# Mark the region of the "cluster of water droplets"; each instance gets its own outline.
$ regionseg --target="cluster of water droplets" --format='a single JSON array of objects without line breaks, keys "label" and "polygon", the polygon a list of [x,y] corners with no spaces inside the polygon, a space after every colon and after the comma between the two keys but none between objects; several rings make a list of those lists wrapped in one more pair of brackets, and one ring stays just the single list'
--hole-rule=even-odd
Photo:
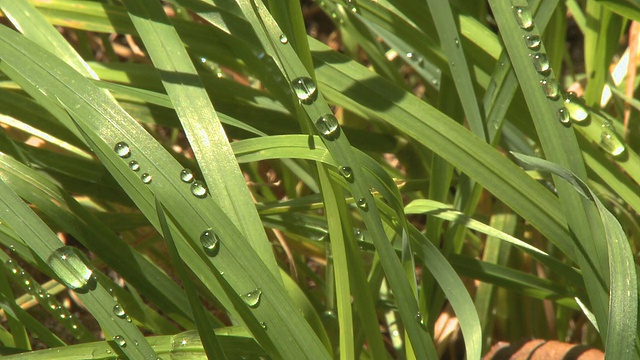
[{"label": "cluster of water droplets", "polygon": [[222,70],[219,65],[208,59],[204,56],[203,56],[201,57],[200,58],[200,62],[203,67],[209,72],[214,74],[218,78],[223,78],[224,74]]},{"label": "cluster of water droplets", "polygon": [[[306,77],[298,77],[292,81],[291,85],[294,93],[302,105],[310,105],[314,103],[318,96],[318,92],[317,87],[313,79]],[[338,120],[333,114],[329,113],[319,117],[313,122],[316,129],[321,136],[328,140],[334,140],[340,136],[340,126]]]},{"label": "cluster of water droplets", "polygon": [[[531,12],[526,7],[520,6],[514,6],[513,9],[515,17],[520,28],[529,33],[523,36],[523,40],[526,47],[533,52],[528,55],[531,57],[533,68],[543,77],[539,80],[539,84],[543,92],[548,99],[555,101],[561,98],[561,92],[557,81],[553,75],[549,59],[546,53],[540,51],[542,44],[541,39],[539,35],[533,32],[535,26]],[[569,113],[567,109],[563,107],[556,111],[556,117],[564,126],[570,126],[571,124]]]},{"label": "cluster of water droplets", "polygon": [[87,332],[86,328],[79,322],[77,318],[70,313],[55,297],[50,294],[12,259],[8,259],[5,264],[11,275],[16,278],[16,283],[20,285],[30,295],[54,318],[59,320],[62,325],[76,338],[80,338],[83,334]]}]

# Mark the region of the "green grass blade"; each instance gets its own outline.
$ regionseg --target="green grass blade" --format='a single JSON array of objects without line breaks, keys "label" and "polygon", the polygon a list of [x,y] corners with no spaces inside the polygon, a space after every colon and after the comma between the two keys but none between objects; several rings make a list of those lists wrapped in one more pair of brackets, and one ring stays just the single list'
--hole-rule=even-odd
[{"label": "green grass blade", "polygon": [[270,270],[276,278],[280,276],[270,244],[258,220],[258,215],[242,175],[238,167],[217,115],[191,60],[187,54],[181,39],[171,25],[160,4],[154,1],[140,0],[126,0],[125,4],[138,33],[141,37],[152,60],[159,72],[166,90],[181,121],[211,194],[245,235]]},{"label": "green grass blade", "polygon": [[[612,359],[635,359],[637,356],[635,347],[637,339],[638,313],[638,292],[633,290],[638,288],[636,268],[626,234],[613,214],[607,209],[583,180],[569,170],[545,160],[520,154],[513,154],[524,164],[529,167],[554,173],[572,186],[576,192],[596,204],[605,231],[608,250],[609,262],[611,268],[609,274],[610,288],[609,319],[613,319],[606,325],[608,329],[605,344],[607,351],[606,357]],[[598,320],[601,332],[603,324]]]},{"label": "green grass blade", "polygon": [[[177,273],[181,279],[186,293],[189,300],[190,309],[192,313],[206,354],[208,358],[227,359],[214,331],[211,331],[211,324],[204,308],[198,296],[197,291],[181,258],[173,239],[169,225],[165,217],[164,210],[160,200],[156,197],[155,201],[159,222],[161,226],[163,236],[166,242],[168,250]],[[211,243],[211,251],[217,251],[216,247],[218,243]],[[217,238],[212,240],[218,242]]]}]

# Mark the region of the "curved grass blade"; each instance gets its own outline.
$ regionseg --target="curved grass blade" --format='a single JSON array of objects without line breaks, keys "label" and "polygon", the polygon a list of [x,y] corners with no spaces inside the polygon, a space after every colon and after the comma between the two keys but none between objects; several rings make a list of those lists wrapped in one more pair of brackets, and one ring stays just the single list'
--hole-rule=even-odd
[{"label": "curved grass blade", "polygon": [[[606,359],[633,359],[637,357],[636,349],[638,318],[638,282],[634,260],[625,232],[613,214],[611,214],[584,181],[571,171],[551,162],[542,159],[514,153],[513,155],[526,166],[555,174],[571,185],[578,194],[595,203],[605,230],[608,251],[610,294],[608,318],[612,320],[607,324],[608,328],[605,339]],[[598,319],[598,323],[601,332],[603,324]]]}]

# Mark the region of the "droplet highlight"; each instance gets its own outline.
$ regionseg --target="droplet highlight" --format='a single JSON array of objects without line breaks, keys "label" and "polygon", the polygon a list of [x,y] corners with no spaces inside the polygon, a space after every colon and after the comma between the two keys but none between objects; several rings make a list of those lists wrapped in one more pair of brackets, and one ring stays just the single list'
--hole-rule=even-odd
[{"label": "droplet highlight", "polygon": [[549,73],[551,70],[549,59],[545,53],[537,53],[533,55],[533,65],[537,72],[544,75]]},{"label": "droplet highlight", "polygon": [[288,39],[286,35],[285,34],[281,34],[279,38],[280,43],[282,44],[286,44],[288,43]]},{"label": "droplet highlight", "polygon": [[208,191],[204,184],[200,181],[194,181],[191,185],[191,193],[195,196],[199,198],[204,198],[208,195]]},{"label": "droplet highlight", "polygon": [[125,317],[126,319],[126,313],[122,306],[120,304],[116,304],[113,308],[113,312],[116,317],[124,319]]},{"label": "droplet highlight", "polygon": [[114,146],[114,150],[117,155],[122,158],[128,158],[131,154],[131,150],[127,143],[123,142],[119,142]]},{"label": "droplet highlight", "polygon": [[306,104],[312,104],[316,100],[318,95],[316,83],[310,78],[306,77],[300,77],[293,80],[292,84],[294,92],[301,103]]},{"label": "droplet highlight", "polygon": [[127,344],[125,339],[121,335],[117,335],[113,337],[114,342],[120,347],[126,347]]},{"label": "droplet highlight", "polygon": [[601,139],[600,140],[599,145],[604,151],[613,156],[619,156],[625,151],[625,147],[622,141],[618,137],[613,128],[611,124],[605,123],[602,127]]},{"label": "droplet highlight", "polygon": [[215,255],[219,249],[220,240],[217,234],[211,229],[206,229],[208,230],[203,231],[200,237],[200,241],[206,253],[210,255]]},{"label": "droplet highlight", "polygon": [[141,176],[141,179],[144,184],[150,184],[152,181],[152,177],[151,175],[147,173],[143,173]]},{"label": "droplet highlight", "polygon": [[322,116],[316,120],[314,124],[318,132],[325,138],[329,140],[332,140],[338,137],[340,133],[340,129],[338,121],[336,117],[332,114],[327,114]]},{"label": "droplet highlight", "polygon": [[570,125],[570,119],[569,112],[565,107],[561,107],[563,108],[558,109],[556,115],[559,121],[564,125]]},{"label": "droplet highlight", "polygon": [[353,171],[350,167],[346,166],[342,166],[339,168],[339,172],[342,177],[346,180],[350,182],[353,181],[354,177],[353,176]]},{"label": "droplet highlight", "polygon": [[513,7],[513,8],[516,19],[521,29],[528,31],[532,29],[534,25],[533,20],[532,14],[524,7],[518,6]]},{"label": "droplet highlight", "polygon": [[569,114],[572,120],[579,123],[585,121],[589,116],[590,112],[577,96],[574,92],[569,92],[565,100],[565,106],[569,112]]},{"label": "droplet highlight", "polygon": [[252,308],[254,308],[258,306],[260,302],[262,291],[260,288],[256,288],[256,289],[250,292],[240,295],[241,298],[246,305]]},{"label": "droplet highlight", "polygon": [[133,171],[139,171],[140,169],[140,164],[135,160],[131,160],[128,164],[129,168]]},{"label": "droplet highlight", "polygon": [[534,50],[539,50],[539,49],[541,45],[541,40],[539,36],[537,35],[526,35],[524,38],[526,46],[530,49],[536,51]]},{"label": "droplet highlight", "polygon": [[92,288],[95,284],[92,275],[92,271],[83,260],[78,250],[69,246],[64,246],[54,251],[47,260],[47,263],[63,283],[70,289],[80,292],[86,292]]},{"label": "droplet highlight", "polygon": [[365,198],[361,198],[357,200],[356,204],[358,207],[359,208],[364,211],[368,211],[368,204]]},{"label": "droplet highlight", "polygon": [[180,173],[180,177],[181,181],[186,183],[190,183],[194,180],[194,176],[191,170],[187,168],[183,168]]},{"label": "droplet highlight", "polygon": [[560,96],[560,94],[558,84],[555,78],[550,77],[546,79],[540,80],[540,84],[543,91],[546,97],[552,100],[557,100]]}]

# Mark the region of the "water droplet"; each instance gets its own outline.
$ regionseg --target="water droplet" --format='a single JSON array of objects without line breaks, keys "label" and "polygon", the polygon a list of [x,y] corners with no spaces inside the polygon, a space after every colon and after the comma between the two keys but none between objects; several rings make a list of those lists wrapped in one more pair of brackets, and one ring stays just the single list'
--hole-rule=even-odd
[{"label": "water droplet", "polygon": [[557,114],[556,112],[557,117],[562,124],[566,125],[570,125],[570,118],[568,110],[564,107],[563,107],[559,109],[558,108]]},{"label": "water droplet", "polygon": [[610,124],[605,124],[601,127],[603,128],[599,145],[602,149],[608,153],[613,156],[619,156],[625,151],[625,147],[621,140],[618,137]]},{"label": "water droplet", "polygon": [[527,35],[524,37],[526,46],[530,49],[535,51],[539,49],[541,44],[541,40],[539,36],[537,35]]},{"label": "water droplet", "polygon": [[520,27],[524,30],[531,30],[533,27],[533,18],[531,14],[526,8],[519,6],[515,6],[513,9],[518,23]]},{"label": "water droplet", "polygon": [[126,347],[126,340],[121,335],[117,335],[113,337],[114,342],[120,347]]},{"label": "water droplet", "polygon": [[205,198],[207,195],[208,191],[204,184],[202,182],[198,181],[194,181],[191,185],[191,193],[195,196],[199,198]]},{"label": "water droplet", "polygon": [[205,63],[208,61],[206,57],[201,57],[200,60],[200,62],[204,64]]},{"label": "water droplet", "polygon": [[419,312],[416,315],[416,320],[418,323],[422,328],[426,328],[426,324],[425,324],[423,315]]},{"label": "water droplet", "polygon": [[412,59],[414,58],[414,53],[412,52],[408,52],[406,55],[407,58]]},{"label": "water droplet", "polygon": [[363,241],[364,239],[364,234],[361,229],[357,229],[356,227],[355,232],[355,239],[358,241]]},{"label": "water droplet", "polygon": [[126,317],[126,313],[120,304],[116,304],[115,306],[114,304],[113,311],[114,315],[120,318],[124,318]]},{"label": "water droplet", "polygon": [[360,209],[364,211],[368,211],[368,205],[365,198],[361,198],[357,200],[357,205]]},{"label": "water droplet", "polygon": [[192,182],[194,180],[194,176],[191,170],[187,168],[185,168],[181,170],[180,174],[180,178],[182,182],[188,183]]},{"label": "water droplet", "polygon": [[128,323],[131,323],[132,321],[131,317],[128,315],[127,316],[126,314],[125,319]]},{"label": "water droplet", "polygon": [[203,247],[206,253],[212,256],[216,254],[219,249],[220,240],[217,234],[211,229],[206,229],[208,230],[203,231],[200,236],[200,240]]},{"label": "water droplet", "polygon": [[459,37],[454,37],[454,42],[456,47],[459,48],[460,44],[460,42],[458,38]]},{"label": "water droplet", "polygon": [[266,322],[260,322],[260,326],[265,330],[267,329],[267,325]]},{"label": "water droplet", "polygon": [[241,299],[250,307],[254,308],[258,306],[259,304],[262,293],[262,291],[260,288],[256,288],[256,289],[252,291],[245,294],[240,295]]},{"label": "water droplet", "polygon": [[576,122],[581,122],[587,119],[589,115],[589,112],[586,107],[576,95],[574,92],[569,92],[565,100],[565,107],[568,109],[570,117]]},{"label": "water droplet", "polygon": [[54,251],[47,260],[47,263],[63,283],[70,289],[80,292],[85,292],[89,290],[95,285],[92,276],[92,270],[85,264],[79,251],[71,246],[64,246]]},{"label": "water droplet", "polygon": [[282,44],[286,44],[288,43],[288,39],[286,35],[285,34],[281,34],[279,38],[279,40]]},{"label": "water droplet", "polygon": [[548,74],[551,70],[549,59],[545,53],[537,53],[533,55],[533,63],[535,68],[537,72],[544,75],[544,74]]},{"label": "water droplet", "polygon": [[336,117],[332,114],[327,114],[323,116],[316,120],[314,124],[317,130],[321,135],[327,139],[332,140],[338,137],[340,133],[340,129],[338,121]]},{"label": "water droplet", "polygon": [[316,83],[311,78],[305,77],[300,77],[292,80],[292,85],[295,93],[300,102],[304,104],[310,104],[314,102],[317,98],[318,95]]},{"label": "water droplet", "polygon": [[339,168],[339,172],[342,177],[346,180],[350,182],[353,181],[353,172],[351,168],[347,166],[342,166]]},{"label": "water droplet", "polygon": [[140,170],[140,165],[137,161],[133,160],[131,160],[128,165],[129,165],[129,167],[132,171],[136,171]]},{"label": "water droplet", "polygon": [[151,175],[147,173],[143,173],[141,176],[141,179],[144,184],[148,184],[152,182],[152,177]]},{"label": "water droplet", "polygon": [[126,158],[130,156],[131,154],[131,150],[127,143],[123,142],[119,142],[114,146],[114,150],[118,156],[122,158]]},{"label": "water droplet", "polygon": [[560,94],[557,81],[553,78],[549,78],[541,80],[540,79],[540,84],[546,97],[552,100],[556,100],[559,98]]}]

